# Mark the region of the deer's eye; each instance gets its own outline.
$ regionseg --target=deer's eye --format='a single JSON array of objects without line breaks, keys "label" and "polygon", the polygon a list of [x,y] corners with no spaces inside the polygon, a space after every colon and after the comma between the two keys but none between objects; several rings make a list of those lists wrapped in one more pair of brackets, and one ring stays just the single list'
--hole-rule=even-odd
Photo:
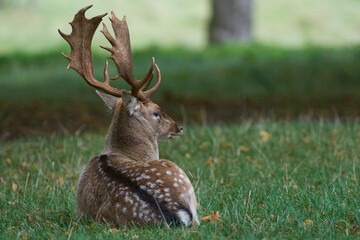
[{"label": "deer's eye", "polygon": [[160,111],[155,111],[153,114],[155,117],[156,118],[160,118]]}]

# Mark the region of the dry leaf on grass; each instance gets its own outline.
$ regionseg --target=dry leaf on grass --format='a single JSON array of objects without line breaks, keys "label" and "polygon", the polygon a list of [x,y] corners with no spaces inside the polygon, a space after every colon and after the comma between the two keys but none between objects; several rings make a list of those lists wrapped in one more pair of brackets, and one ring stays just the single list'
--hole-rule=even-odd
[{"label": "dry leaf on grass", "polygon": [[15,191],[18,189],[18,185],[16,183],[12,183],[12,190]]},{"label": "dry leaf on grass", "polygon": [[271,135],[267,132],[263,130],[261,131],[260,132],[261,139],[259,139],[263,142],[267,142],[269,140],[270,136]]},{"label": "dry leaf on grass", "polygon": [[213,221],[214,223],[216,222],[220,219],[220,215],[219,211],[214,212],[212,215],[211,215],[200,218],[202,219],[200,220],[208,222]]},{"label": "dry leaf on grass", "polygon": [[313,225],[313,221],[311,219],[307,219],[305,220],[304,221],[304,227],[306,230],[308,226],[309,227]]},{"label": "dry leaf on grass", "polygon": [[248,153],[249,152],[249,148],[245,146],[242,146],[240,149],[241,152],[244,153]]}]

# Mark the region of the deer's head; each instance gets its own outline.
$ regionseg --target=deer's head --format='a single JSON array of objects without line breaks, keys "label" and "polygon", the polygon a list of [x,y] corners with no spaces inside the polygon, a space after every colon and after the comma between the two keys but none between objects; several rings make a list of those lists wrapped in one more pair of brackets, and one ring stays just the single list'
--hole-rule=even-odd
[{"label": "deer's head", "polygon": [[[69,60],[68,69],[73,68],[85,79],[87,83],[102,91],[97,92],[109,108],[115,110],[114,117],[122,117],[122,120],[127,122],[138,131],[145,131],[155,136],[157,140],[163,140],[169,138],[174,138],[182,134],[182,127],[177,125],[174,120],[164,113],[159,106],[151,101],[150,97],[158,88],[161,82],[161,73],[153,57],[151,66],[146,76],[138,81],[135,77],[133,71],[132,58],[129,33],[125,17],[120,21],[113,13],[110,19],[115,35],[115,39],[110,33],[104,23],[102,32],[110,43],[112,47],[101,47],[112,53],[109,58],[113,60],[119,75],[110,79],[115,80],[121,77],[131,86],[131,93],[125,90],[121,90],[110,86],[110,80],[108,73],[108,61],[105,65],[103,82],[96,80],[93,74],[93,67],[91,53],[91,43],[95,32],[102,19],[106,14],[100,15],[87,20],[85,13],[91,6],[82,9],[75,15],[74,20],[70,23],[72,27],[72,32],[68,35],[63,33],[59,30],[62,37],[69,43],[71,50],[70,55],[62,55]],[[154,86],[148,90],[154,75],[154,68],[156,69],[157,75],[157,80]]]}]

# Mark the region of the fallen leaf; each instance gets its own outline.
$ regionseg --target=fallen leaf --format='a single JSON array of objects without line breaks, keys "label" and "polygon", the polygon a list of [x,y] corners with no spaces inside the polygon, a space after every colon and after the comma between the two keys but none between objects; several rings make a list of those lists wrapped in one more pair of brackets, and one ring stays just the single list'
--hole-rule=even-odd
[{"label": "fallen leaf", "polygon": [[249,148],[245,146],[242,146],[240,149],[241,152],[244,153],[248,153],[249,152]]},{"label": "fallen leaf", "polygon": [[187,158],[190,158],[191,156],[190,151],[188,149],[185,154],[186,159]]},{"label": "fallen leaf", "polygon": [[343,230],[343,227],[339,225],[334,226],[339,229]]},{"label": "fallen leaf", "polygon": [[62,177],[58,177],[60,178],[56,179],[56,181],[61,187],[64,183],[64,181]]},{"label": "fallen leaf", "polygon": [[304,136],[303,141],[306,145],[309,145],[310,144],[310,140],[309,137],[305,137]]},{"label": "fallen leaf", "polygon": [[318,182],[314,185],[315,189],[316,187],[317,189],[322,187],[322,182],[320,181]]},{"label": "fallen leaf", "polygon": [[24,168],[29,166],[29,164],[25,162],[24,162],[23,161],[22,166]]},{"label": "fallen leaf", "polygon": [[223,147],[232,147],[235,145],[233,143],[229,142],[224,142],[220,143],[220,146]]},{"label": "fallen leaf", "polygon": [[220,219],[220,215],[219,211],[214,212],[212,215],[210,215],[206,216],[201,218],[202,221],[204,221],[208,222],[213,221],[214,223],[218,221]]},{"label": "fallen leaf", "polygon": [[207,141],[204,142],[199,145],[199,149],[205,149],[206,148],[211,144]]},{"label": "fallen leaf", "polygon": [[309,219],[305,219],[307,220],[304,220],[305,225],[310,225],[308,226],[313,225],[313,221]]},{"label": "fallen leaf", "polygon": [[11,164],[11,159],[9,158],[5,158],[5,162],[8,164]]},{"label": "fallen leaf", "polygon": [[266,142],[269,140],[270,136],[271,135],[267,132],[263,130],[261,132],[260,130],[261,141]]},{"label": "fallen leaf", "polygon": [[18,185],[17,184],[13,182],[12,185],[12,190],[15,191],[18,189]]}]

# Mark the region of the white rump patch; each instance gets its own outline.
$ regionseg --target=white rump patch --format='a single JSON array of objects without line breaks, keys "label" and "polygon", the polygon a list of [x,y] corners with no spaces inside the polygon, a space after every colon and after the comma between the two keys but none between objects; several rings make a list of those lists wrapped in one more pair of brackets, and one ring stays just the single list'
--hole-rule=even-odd
[{"label": "white rump patch", "polygon": [[187,212],[183,210],[179,210],[177,213],[177,215],[181,221],[183,223],[188,227],[190,227],[192,223],[191,218]]}]

